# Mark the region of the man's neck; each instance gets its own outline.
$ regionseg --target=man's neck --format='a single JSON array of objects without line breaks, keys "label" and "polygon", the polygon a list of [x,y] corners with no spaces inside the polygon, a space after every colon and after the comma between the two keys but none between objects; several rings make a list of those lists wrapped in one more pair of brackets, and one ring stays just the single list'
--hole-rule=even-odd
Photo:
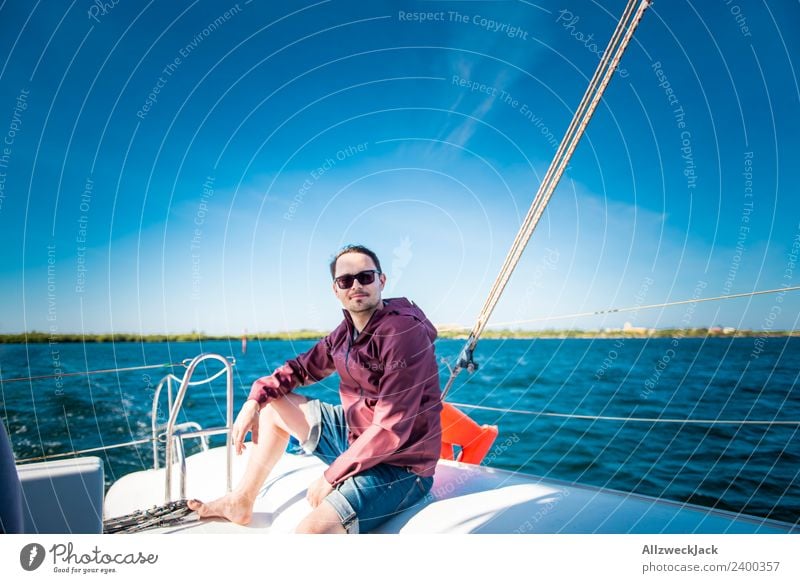
[{"label": "man's neck", "polygon": [[359,334],[366,326],[373,315],[375,311],[383,307],[382,301],[377,307],[369,311],[360,312],[354,313],[349,311],[354,327]]}]

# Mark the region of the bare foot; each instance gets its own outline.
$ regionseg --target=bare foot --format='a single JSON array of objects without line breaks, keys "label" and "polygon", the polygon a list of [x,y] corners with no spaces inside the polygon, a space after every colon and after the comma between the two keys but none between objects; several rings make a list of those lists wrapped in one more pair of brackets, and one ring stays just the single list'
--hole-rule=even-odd
[{"label": "bare foot", "polygon": [[253,512],[253,503],[241,495],[234,492],[231,492],[220,498],[208,503],[204,503],[198,500],[189,500],[187,504],[189,508],[197,513],[200,518],[220,517],[241,525],[246,525],[251,521]]}]

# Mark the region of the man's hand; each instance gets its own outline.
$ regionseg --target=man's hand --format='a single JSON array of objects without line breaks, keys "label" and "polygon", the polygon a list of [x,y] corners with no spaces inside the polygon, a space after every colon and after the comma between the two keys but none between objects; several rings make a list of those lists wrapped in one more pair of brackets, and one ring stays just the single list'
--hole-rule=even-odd
[{"label": "man's hand", "polygon": [[323,475],[312,483],[309,487],[307,493],[307,499],[312,507],[315,508],[320,504],[329,493],[333,491],[333,486],[327,481]]},{"label": "man's hand", "polygon": [[237,416],[232,429],[232,441],[237,455],[240,455],[244,450],[244,440],[248,432],[252,432],[252,439],[253,443],[258,443],[258,430],[260,407],[259,403],[254,400],[247,400]]}]

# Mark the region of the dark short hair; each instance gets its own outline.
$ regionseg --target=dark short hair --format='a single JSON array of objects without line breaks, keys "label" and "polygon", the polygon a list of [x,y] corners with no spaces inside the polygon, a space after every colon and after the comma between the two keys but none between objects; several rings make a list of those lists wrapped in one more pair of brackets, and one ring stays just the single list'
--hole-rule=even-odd
[{"label": "dark short hair", "polygon": [[348,253],[360,253],[369,256],[374,263],[379,273],[382,273],[380,262],[376,254],[371,250],[361,245],[355,245],[351,244],[344,247],[340,250],[337,253],[330,262],[330,269],[331,277],[334,278],[335,274],[336,263],[339,257]]}]

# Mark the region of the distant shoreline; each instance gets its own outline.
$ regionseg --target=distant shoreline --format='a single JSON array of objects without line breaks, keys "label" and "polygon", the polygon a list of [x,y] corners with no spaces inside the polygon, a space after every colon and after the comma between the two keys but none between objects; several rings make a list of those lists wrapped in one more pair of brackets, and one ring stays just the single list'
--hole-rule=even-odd
[{"label": "distant shoreline", "polygon": [[[604,339],[627,338],[639,339],[656,338],[697,338],[718,337],[722,338],[743,337],[800,337],[800,330],[781,331],[741,330],[734,331],[703,328],[680,329],[675,328],[627,331],[629,330],[486,330],[482,335],[482,339]],[[28,333],[0,334],[0,344],[90,343],[129,342],[153,343],[158,342],[241,341],[242,336],[210,335],[198,333],[167,335],[150,334],[144,335],[130,333],[100,334],[77,334],[73,333],[55,334],[33,331]],[[314,330],[299,330],[295,331],[247,334],[248,341],[274,340],[317,340],[325,336],[329,332]],[[459,330],[447,329],[439,332],[439,338],[456,339],[466,339],[469,333],[467,329]]]}]

